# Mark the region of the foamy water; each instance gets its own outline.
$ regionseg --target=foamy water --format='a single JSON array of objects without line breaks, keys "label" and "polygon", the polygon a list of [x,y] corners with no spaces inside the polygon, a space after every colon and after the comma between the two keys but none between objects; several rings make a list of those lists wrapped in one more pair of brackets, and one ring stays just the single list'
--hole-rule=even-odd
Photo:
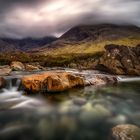
[{"label": "foamy water", "polygon": [[118,76],[119,83],[120,82],[127,82],[140,81],[140,77],[126,77]]}]

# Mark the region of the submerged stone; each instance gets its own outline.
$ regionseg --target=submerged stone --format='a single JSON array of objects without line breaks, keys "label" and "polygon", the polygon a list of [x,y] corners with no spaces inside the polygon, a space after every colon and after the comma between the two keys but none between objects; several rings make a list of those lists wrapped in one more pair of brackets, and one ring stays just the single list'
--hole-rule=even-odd
[{"label": "submerged stone", "polygon": [[82,111],[80,115],[80,119],[82,122],[83,123],[86,125],[88,125],[92,122],[97,123],[102,121],[106,119],[111,116],[111,114],[110,110],[109,110],[103,106],[99,104],[97,104],[93,106],[92,105],[89,101],[87,104],[86,104],[82,107]]},{"label": "submerged stone", "polygon": [[111,140],[140,140],[140,128],[137,126],[129,124],[121,124],[123,125],[119,125],[113,128],[112,129],[112,133],[110,139]]}]

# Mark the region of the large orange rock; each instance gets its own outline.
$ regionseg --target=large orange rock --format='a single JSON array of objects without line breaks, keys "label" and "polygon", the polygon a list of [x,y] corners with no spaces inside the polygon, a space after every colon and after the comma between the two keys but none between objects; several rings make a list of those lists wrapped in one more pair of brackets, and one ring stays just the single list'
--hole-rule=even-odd
[{"label": "large orange rock", "polygon": [[32,92],[41,92],[45,91],[50,92],[57,92],[62,91],[75,87],[80,86],[84,86],[84,82],[83,78],[74,75],[66,72],[46,72],[42,74],[36,74],[28,76],[22,78],[22,84],[25,89]]}]

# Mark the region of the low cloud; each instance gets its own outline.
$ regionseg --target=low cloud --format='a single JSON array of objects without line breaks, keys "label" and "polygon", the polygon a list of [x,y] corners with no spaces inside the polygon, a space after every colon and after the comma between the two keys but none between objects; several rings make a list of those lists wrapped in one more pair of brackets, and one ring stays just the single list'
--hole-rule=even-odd
[{"label": "low cloud", "polygon": [[1,17],[0,26],[0,37],[14,37],[18,38],[29,37],[40,37],[54,35],[59,36],[72,27],[81,24],[86,24],[107,23],[130,24],[140,26],[140,0],[115,0],[117,1],[111,0],[85,0],[87,1],[80,0],[74,1],[76,0],[11,0],[0,0],[0,19]]}]

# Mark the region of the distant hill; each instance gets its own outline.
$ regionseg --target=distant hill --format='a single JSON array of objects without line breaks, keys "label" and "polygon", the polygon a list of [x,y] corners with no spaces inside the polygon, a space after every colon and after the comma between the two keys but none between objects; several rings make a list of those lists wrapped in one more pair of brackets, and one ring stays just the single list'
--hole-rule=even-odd
[{"label": "distant hill", "polygon": [[72,28],[55,41],[48,45],[43,46],[41,50],[40,51],[41,54],[58,54],[77,53],[95,53],[99,51],[103,51],[105,45],[112,43],[115,44],[121,45],[134,46],[140,43],[140,28],[136,26],[130,25],[123,25],[105,24],[101,24],[97,25],[87,25],[79,26]]},{"label": "distant hill", "polygon": [[140,28],[139,28],[135,26],[127,26],[121,25],[105,24],[100,24],[100,25],[78,26],[71,29],[65,33],[59,38],[61,39],[65,39],[69,41],[75,42],[75,41],[77,42],[85,40],[91,40],[95,41],[100,40],[100,41],[110,39],[108,40],[118,39],[123,37],[134,36],[140,35]]},{"label": "distant hill", "polygon": [[[39,62],[41,66],[50,67],[69,67],[81,69],[91,69],[96,66],[97,61],[103,56],[105,50],[105,46],[109,44],[117,45],[121,46],[124,45],[129,50],[127,47],[134,47],[140,44],[140,28],[135,26],[129,25],[126,26],[124,25],[102,24],[98,25],[88,25],[78,26],[73,28],[69,30],[60,37],[59,38],[49,37],[37,39],[29,38],[18,40],[20,39],[11,39],[3,38],[5,39],[0,39],[0,52],[0,63],[3,64],[8,64],[12,61],[20,61],[24,63],[37,62]],[[12,51],[16,51],[13,53],[8,53]],[[4,52],[9,52],[7,53]]]},{"label": "distant hill", "polygon": [[0,52],[6,52],[17,51],[17,50],[13,44],[10,44],[5,41],[4,42],[1,38],[0,40]]},{"label": "distant hill", "polygon": [[0,52],[7,51],[26,51],[24,52],[28,51],[33,50],[42,46],[50,43],[56,40],[58,38],[54,37],[46,37],[42,38],[30,38],[18,39],[4,38],[0,38]]},{"label": "distant hill", "polygon": [[69,30],[60,37],[58,38],[54,37],[34,38],[15,39],[7,38],[0,38],[0,52],[4,52],[4,51],[8,52],[15,51],[22,51],[30,53],[41,54],[46,55],[50,54],[51,55],[72,54],[80,53],[90,53],[94,54],[95,53],[104,51],[104,46],[110,44],[124,45],[132,47],[138,45],[136,44],[140,44],[140,28],[136,26],[130,25],[124,25],[104,24],[100,24],[96,25],[82,25],[74,27]]}]

